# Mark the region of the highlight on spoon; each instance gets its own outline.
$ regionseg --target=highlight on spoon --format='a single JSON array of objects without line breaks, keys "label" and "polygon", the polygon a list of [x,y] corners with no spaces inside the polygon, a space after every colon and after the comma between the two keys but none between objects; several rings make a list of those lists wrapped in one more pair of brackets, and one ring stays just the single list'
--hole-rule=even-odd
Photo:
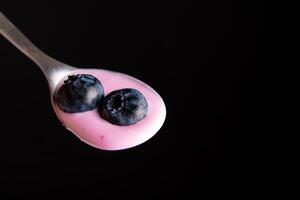
[{"label": "highlight on spoon", "polygon": [[[145,103],[140,95],[137,102],[135,95],[136,90],[142,94],[147,103],[147,110],[144,117],[143,113],[138,116],[143,116],[138,120],[130,119],[132,123],[127,125],[115,123],[100,115],[101,114],[105,97],[98,108],[96,108],[82,112],[66,112],[61,109],[57,103],[57,95],[66,80],[68,80],[68,75],[59,83],[54,92],[53,97],[53,106],[57,115],[66,128],[72,132],[84,142],[94,147],[105,150],[120,150],[136,146],[146,141],[156,134],[157,131],[161,128],[166,116],[166,110],[165,105],[161,97],[150,87],[144,83],[130,76],[120,73],[106,70],[92,69],[79,69],[70,72],[69,76],[72,76],[80,74],[89,74],[98,79],[103,87],[105,96],[109,98],[111,93],[117,99],[118,97],[118,91],[121,91],[120,97],[122,97],[122,91],[124,95],[129,95],[130,101],[135,101],[137,105],[132,105],[135,107],[139,105],[139,112],[145,112]],[[121,112],[121,110],[113,110],[113,112]],[[133,93],[129,93],[132,91],[127,88],[133,89]],[[118,102],[110,102],[114,103],[118,104]],[[115,105],[116,109],[119,105]]]}]

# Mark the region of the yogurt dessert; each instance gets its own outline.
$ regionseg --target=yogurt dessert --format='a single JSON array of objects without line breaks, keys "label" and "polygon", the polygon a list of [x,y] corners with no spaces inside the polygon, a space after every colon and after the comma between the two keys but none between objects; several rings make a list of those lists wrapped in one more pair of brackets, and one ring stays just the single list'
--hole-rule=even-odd
[{"label": "yogurt dessert", "polygon": [[165,105],[161,97],[154,90],[144,83],[130,76],[121,73],[104,70],[90,69],[75,70],[59,84],[55,92],[53,101],[55,112],[65,127],[76,135],[82,140],[88,144],[97,148],[105,150],[120,150],[136,146],[148,140],[161,128],[166,116],[166,110]]},{"label": "yogurt dessert", "polygon": [[76,68],[58,61],[52,58],[41,51],[35,46],[0,12],[0,33],[34,62],[38,65],[48,80],[53,108],[63,125],[83,141],[99,149],[112,150],[117,150],[129,148],[135,146],[144,142],[150,138],[159,130],[163,123],[166,115],[166,109],[163,101],[159,95],[151,88],[144,83],[132,77],[119,73],[104,70],[90,69],[89,70]]}]

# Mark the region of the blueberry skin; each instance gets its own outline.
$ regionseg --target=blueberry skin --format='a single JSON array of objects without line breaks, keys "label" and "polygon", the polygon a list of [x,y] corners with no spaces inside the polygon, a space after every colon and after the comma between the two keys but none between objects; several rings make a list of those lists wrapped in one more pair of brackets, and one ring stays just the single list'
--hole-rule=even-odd
[{"label": "blueberry skin", "polygon": [[75,113],[88,111],[97,108],[100,104],[104,97],[104,92],[103,87],[101,83],[98,79],[91,75],[85,74],[78,74],[69,76],[68,75],[68,79],[64,81],[64,84],[58,89],[57,95],[56,102],[60,109],[68,113]]},{"label": "blueberry skin", "polygon": [[147,102],[143,94],[137,90],[128,88],[125,89],[117,90],[110,93],[105,97],[103,102],[99,109],[100,116],[111,123],[116,125],[123,126],[132,125],[145,118],[147,114],[148,106]]}]

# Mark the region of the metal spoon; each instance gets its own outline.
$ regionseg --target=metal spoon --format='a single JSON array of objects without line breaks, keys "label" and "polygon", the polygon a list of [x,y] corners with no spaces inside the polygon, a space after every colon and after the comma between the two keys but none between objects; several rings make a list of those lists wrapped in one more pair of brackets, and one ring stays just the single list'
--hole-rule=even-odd
[{"label": "metal spoon", "polygon": [[[34,45],[0,12],[0,33],[16,47],[33,61],[42,70],[48,81],[50,92],[52,105],[58,117],[68,130],[72,132],[83,141],[97,148],[108,150],[116,150],[128,148],[135,146],[144,142],[153,136],[160,128],[165,120],[166,112],[165,105],[162,99],[154,90],[144,83],[132,77],[119,73],[112,72],[104,70],[99,70],[99,74],[106,73],[114,79],[113,82],[117,82],[116,78],[125,79],[133,84],[137,84],[143,88],[144,92],[149,93],[153,103],[152,109],[150,105],[150,113],[148,118],[148,122],[142,122],[135,127],[131,125],[129,128],[119,127],[113,125],[109,125],[100,118],[94,121],[94,123],[98,123],[97,120],[99,121],[99,126],[104,125],[106,129],[99,129],[98,125],[92,124],[78,125],[78,118],[84,120],[84,117],[91,115],[96,116],[96,113],[74,114],[67,114],[58,109],[54,100],[55,92],[59,86],[67,76],[73,73],[84,72],[92,72],[92,69],[86,70],[67,65],[45,54]],[[109,81],[103,83],[111,84]],[[99,136],[97,135],[99,131]]]}]

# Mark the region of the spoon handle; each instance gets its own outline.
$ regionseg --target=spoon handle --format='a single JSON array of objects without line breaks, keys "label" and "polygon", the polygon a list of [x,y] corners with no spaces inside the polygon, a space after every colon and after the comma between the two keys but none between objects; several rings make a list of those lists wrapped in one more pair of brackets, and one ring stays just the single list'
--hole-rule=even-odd
[{"label": "spoon handle", "polygon": [[63,64],[60,62],[50,57],[37,48],[24,34],[20,31],[0,12],[0,33],[9,41],[22,52],[27,56],[34,62],[37,64],[47,77],[55,70],[57,71]]}]

